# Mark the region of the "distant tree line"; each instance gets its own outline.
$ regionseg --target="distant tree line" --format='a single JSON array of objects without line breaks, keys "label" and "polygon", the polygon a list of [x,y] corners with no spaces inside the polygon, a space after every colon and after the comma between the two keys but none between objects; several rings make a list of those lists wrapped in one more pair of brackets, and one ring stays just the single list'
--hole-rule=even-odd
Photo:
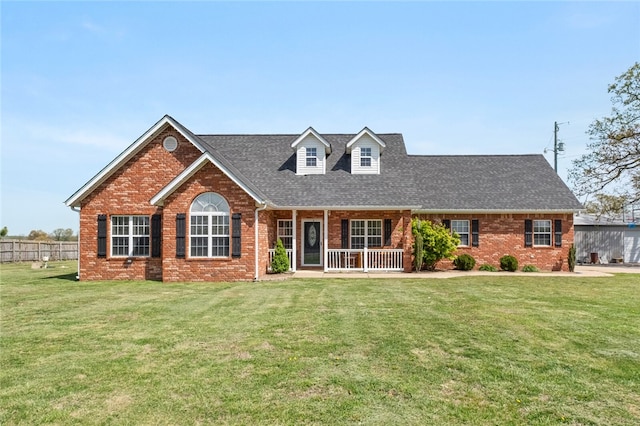
[{"label": "distant tree line", "polygon": [[[70,228],[62,229],[64,228],[58,228],[53,231],[54,232],[48,233],[42,230],[31,230],[29,234],[25,237],[16,237],[14,238],[36,241],[73,241],[77,240],[77,236],[74,235],[74,231]],[[0,238],[8,237],[8,229],[5,225],[0,231]]]}]

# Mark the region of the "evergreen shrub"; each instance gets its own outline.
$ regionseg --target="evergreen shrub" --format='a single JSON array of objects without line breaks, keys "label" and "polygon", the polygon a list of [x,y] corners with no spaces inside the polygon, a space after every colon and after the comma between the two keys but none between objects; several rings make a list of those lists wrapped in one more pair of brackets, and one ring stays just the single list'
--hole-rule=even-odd
[{"label": "evergreen shrub", "polygon": [[479,267],[480,272],[481,271],[496,272],[499,270],[494,266],[489,264],[484,264]]},{"label": "evergreen shrub", "polygon": [[514,272],[518,270],[518,263],[517,259],[513,256],[509,255],[505,255],[500,258],[500,268],[505,271]]},{"label": "evergreen shrub", "polygon": [[568,265],[570,273],[575,271],[576,259],[576,249],[574,245],[575,244],[572,244],[569,250],[568,257]]},{"label": "evergreen shrub", "polygon": [[471,255],[465,253],[457,256],[453,263],[458,270],[468,271],[473,269],[475,265],[476,261]]},{"label": "evergreen shrub", "polygon": [[417,233],[415,236],[414,249],[414,266],[417,273],[422,269],[422,265],[424,261],[424,251],[423,238],[421,233]]},{"label": "evergreen shrub", "polygon": [[271,263],[271,271],[274,273],[283,273],[289,271],[289,260],[286,251],[282,242],[279,237],[276,242],[275,251],[273,259]]}]

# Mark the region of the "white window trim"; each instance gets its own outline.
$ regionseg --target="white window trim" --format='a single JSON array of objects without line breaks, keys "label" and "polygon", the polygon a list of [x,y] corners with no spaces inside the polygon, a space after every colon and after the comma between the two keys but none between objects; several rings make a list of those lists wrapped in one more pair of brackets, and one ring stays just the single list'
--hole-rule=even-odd
[{"label": "white window trim", "polygon": [[[206,234],[192,234],[191,225],[189,229],[189,252],[191,258],[230,258],[230,233],[224,234],[213,234],[213,227],[215,226],[219,226],[217,219],[221,217],[227,217],[227,223],[222,225],[227,227],[230,231],[230,215],[219,212],[199,212],[196,214],[190,214],[190,223],[194,217],[207,217]],[[192,238],[207,238],[207,255],[195,255],[191,253]],[[227,242],[226,246],[227,250],[227,254],[222,256],[218,255],[212,255],[214,247],[213,246],[213,238],[226,238]],[[214,225],[214,218],[216,218],[216,224]]]},{"label": "white window trim", "polygon": [[[149,216],[143,215],[112,215],[110,219],[110,233],[111,257],[116,258],[139,257],[150,257],[151,251],[151,225]],[[113,221],[118,218],[128,218],[128,230],[127,234],[118,235],[114,235],[113,230]],[[125,255],[121,254],[114,254],[114,238],[128,238],[128,254]],[[147,247],[148,254],[134,254],[134,242],[136,238],[148,238],[149,243]],[[134,224],[134,218],[146,218],[147,222],[146,227],[148,231],[148,234],[133,234]]]},{"label": "white window trim", "polygon": [[[305,150],[305,166],[307,167],[314,168],[318,167],[318,161],[317,148],[315,147],[306,147]],[[311,165],[308,164],[310,159],[312,159],[315,164]],[[309,155],[311,150],[313,150],[313,155]]]},{"label": "white window trim", "polygon": [[[364,238],[364,247],[369,248],[369,237],[380,237],[380,245],[370,246],[373,247],[383,247],[383,226],[382,219],[350,219],[349,230],[349,247],[353,248],[353,237]],[[354,236],[352,231],[354,222],[365,222],[364,227],[364,235],[360,235]],[[369,231],[369,226],[368,222],[379,222],[380,235],[370,234]]]},{"label": "white window trim", "polygon": [[[462,244],[462,237],[461,239],[461,243],[457,246],[460,247],[470,247],[471,245],[471,225],[470,220],[451,219],[450,222],[450,230],[453,235],[454,231],[459,236],[466,235],[467,237],[467,244]],[[467,232],[460,233],[455,229],[454,228],[454,222],[466,222],[467,224]]]},{"label": "white window trim", "polygon": [[[190,258],[199,259],[226,259],[231,257],[231,222],[230,207],[225,198],[221,195],[214,192],[200,194],[195,200],[189,210],[189,225],[188,240],[189,244],[188,251]],[[225,211],[192,211],[193,206],[200,197],[207,194],[213,194],[220,198],[224,203]],[[207,255],[196,255],[192,254],[192,238],[207,238]],[[207,229],[205,234],[192,234],[192,222],[194,217],[207,217]],[[216,255],[212,255],[213,251],[213,238],[226,238],[227,242],[226,246],[227,250],[227,254],[222,256]],[[217,222],[219,217],[227,217],[226,224],[221,225],[227,227],[228,233],[224,234],[213,234],[212,230],[214,226],[220,226]],[[216,219],[216,225],[214,225],[214,216]]]},{"label": "white window trim", "polygon": [[[365,168],[372,168],[373,166],[373,151],[371,147],[361,147],[360,150],[360,167]],[[366,159],[369,161],[369,165],[364,165],[362,161]],[[363,150],[367,150],[369,154],[365,155],[363,152]]]},{"label": "white window trim", "polygon": [[[537,219],[532,221],[532,247],[553,247],[553,223],[551,220],[543,219]],[[536,222],[544,222],[548,223],[549,232],[544,232],[536,231]],[[549,235],[549,244],[536,244],[536,235]]]},{"label": "white window trim", "polygon": [[[291,247],[287,248],[285,244],[285,249],[293,249],[293,219],[278,219],[277,224],[277,238],[281,239],[284,245],[285,238],[291,240]],[[292,233],[288,234],[284,233],[284,229],[290,229]],[[287,222],[288,222],[287,226],[282,226]]]}]

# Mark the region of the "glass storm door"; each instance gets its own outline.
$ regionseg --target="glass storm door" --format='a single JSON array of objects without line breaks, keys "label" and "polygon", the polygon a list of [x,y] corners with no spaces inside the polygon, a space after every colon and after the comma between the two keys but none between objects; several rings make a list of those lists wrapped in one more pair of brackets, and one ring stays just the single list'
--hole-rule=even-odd
[{"label": "glass storm door", "polygon": [[303,249],[302,266],[322,266],[321,241],[322,236],[321,231],[321,221],[303,221]]}]

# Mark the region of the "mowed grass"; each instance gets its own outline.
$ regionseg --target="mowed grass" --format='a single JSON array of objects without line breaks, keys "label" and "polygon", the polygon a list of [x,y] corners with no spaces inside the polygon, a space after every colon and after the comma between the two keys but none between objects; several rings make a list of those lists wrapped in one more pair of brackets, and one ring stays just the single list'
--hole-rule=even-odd
[{"label": "mowed grass", "polygon": [[445,280],[426,279],[355,279],[295,280],[242,283],[75,282],[75,263],[52,263],[50,269],[32,270],[29,265],[1,265],[0,425],[33,424],[358,424],[515,424],[634,425],[640,423],[640,275],[622,275],[609,278],[523,277],[506,274]]}]

